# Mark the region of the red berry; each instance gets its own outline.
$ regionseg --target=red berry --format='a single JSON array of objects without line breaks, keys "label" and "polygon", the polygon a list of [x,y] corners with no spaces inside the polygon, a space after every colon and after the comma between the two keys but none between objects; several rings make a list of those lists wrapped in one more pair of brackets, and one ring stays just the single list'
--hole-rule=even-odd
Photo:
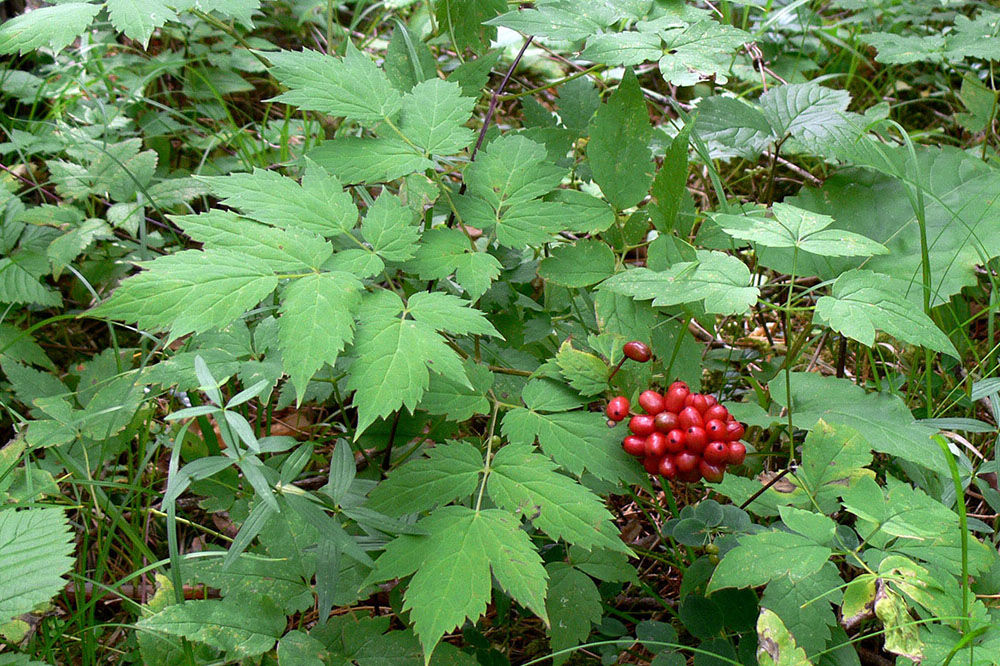
[{"label": "red berry", "polygon": [[727,409],[722,405],[717,403],[718,404],[711,405],[705,412],[704,417],[706,421],[714,419],[719,420],[725,423],[730,415],[729,414]]},{"label": "red berry", "polygon": [[707,420],[704,427],[711,439],[716,439],[720,440],[725,438],[726,434],[726,426],[723,421],[716,419],[710,419],[712,420]]},{"label": "red berry", "polygon": [[689,393],[685,398],[685,407],[689,407],[693,405],[694,397],[698,394],[693,393]]},{"label": "red berry", "polygon": [[668,479],[673,479],[677,476],[677,471],[674,460],[671,456],[666,456],[660,461],[659,470],[660,475]]},{"label": "red berry", "polygon": [[665,394],[665,409],[678,414],[684,407],[686,398],[690,394],[686,386],[672,386]]},{"label": "red berry", "polygon": [[685,432],[685,447],[690,451],[700,455],[705,448],[708,442],[708,436],[703,428],[696,426],[691,426]]},{"label": "red berry", "polygon": [[652,390],[642,391],[638,399],[639,404],[649,415],[656,415],[662,412],[664,408],[664,397],[659,393]]},{"label": "red berry", "polygon": [[700,414],[704,414],[707,410],[709,406],[705,395],[701,394],[692,394],[691,404],[690,406],[695,408]]},{"label": "red berry", "polygon": [[624,438],[623,443],[623,449],[630,455],[637,457],[641,457],[645,455],[645,438],[635,435],[629,435]]},{"label": "red berry", "polygon": [[726,423],[726,439],[729,441],[738,441],[744,436],[745,430],[742,424],[736,421]]},{"label": "red berry", "polygon": [[685,407],[678,415],[678,425],[685,430],[693,426],[702,427],[703,425],[703,420],[701,415],[694,407]]},{"label": "red berry", "polygon": [[629,341],[623,347],[623,352],[626,357],[632,360],[642,363],[649,361],[651,357],[651,351],[649,346],[640,341]]},{"label": "red berry", "polygon": [[645,441],[645,453],[647,457],[655,457],[660,458],[667,454],[668,448],[666,435],[657,431],[648,435]]},{"label": "red berry", "polygon": [[661,458],[648,456],[643,459],[643,465],[646,471],[650,474],[654,475],[659,474],[659,469]]},{"label": "red berry", "polygon": [[717,399],[713,395],[709,394],[704,395],[707,407],[710,408],[718,403]]},{"label": "red berry", "polygon": [[654,422],[656,429],[661,432],[667,433],[677,428],[677,414],[669,411],[662,411],[655,415]]},{"label": "red berry", "polygon": [[702,453],[703,459],[708,463],[714,465],[724,464],[728,461],[729,455],[729,449],[725,441],[712,441],[706,447]]},{"label": "red berry", "polygon": [[728,451],[727,462],[732,465],[738,465],[743,464],[746,456],[746,448],[741,442],[730,442],[727,447]]},{"label": "red berry", "polygon": [[688,394],[690,391],[689,386],[684,382],[679,380],[672,383],[668,388],[668,390],[677,390],[681,389]]},{"label": "red berry", "polygon": [[699,465],[699,469],[700,473],[707,482],[717,483],[722,481],[724,476],[725,471],[724,467],[710,464],[706,461],[702,460]]},{"label": "red berry", "polygon": [[679,429],[673,429],[667,435],[667,451],[671,454],[675,454],[680,453],[685,450],[685,435],[683,431]]},{"label": "red berry", "polygon": [[674,456],[674,462],[678,472],[689,472],[697,468],[701,459],[699,456],[689,452],[683,452]]},{"label": "red berry", "polygon": [[646,436],[655,431],[655,426],[653,417],[649,415],[636,415],[631,418],[628,425],[629,428],[635,435]]},{"label": "red berry", "polygon": [[623,396],[618,396],[611,399],[607,405],[606,412],[608,418],[618,423],[628,416],[630,405],[628,399]]},{"label": "red berry", "polygon": [[697,483],[701,478],[701,473],[697,465],[694,469],[684,472],[678,469],[677,479],[685,483]]}]

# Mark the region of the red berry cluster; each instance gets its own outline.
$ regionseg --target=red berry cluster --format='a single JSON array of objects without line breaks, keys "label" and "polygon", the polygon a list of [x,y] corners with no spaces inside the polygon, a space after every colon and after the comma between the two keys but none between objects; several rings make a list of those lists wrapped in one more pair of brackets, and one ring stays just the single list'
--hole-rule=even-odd
[{"label": "red berry cluster", "polygon": [[[722,481],[727,465],[743,464],[746,453],[746,447],[739,441],[744,434],[744,427],[711,395],[692,393],[685,382],[673,382],[664,394],[649,389],[640,394],[638,401],[645,413],[633,415],[630,419],[628,426],[632,434],[624,438],[622,445],[626,452],[643,460],[644,467],[651,474],[659,474],[668,479],[694,483],[702,478],[711,482]],[[606,412],[609,419],[618,423],[629,416],[630,403],[623,395],[609,400]],[[624,350],[626,357],[641,362],[650,360],[649,348],[641,342],[634,341],[626,344]]]}]

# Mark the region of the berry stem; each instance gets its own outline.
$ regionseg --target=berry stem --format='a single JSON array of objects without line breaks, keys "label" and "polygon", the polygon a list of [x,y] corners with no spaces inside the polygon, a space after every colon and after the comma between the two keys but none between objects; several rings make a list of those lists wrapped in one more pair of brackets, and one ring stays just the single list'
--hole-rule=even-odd
[{"label": "berry stem", "polygon": [[627,359],[627,357],[623,357],[614,368],[608,377],[607,381],[610,382],[614,377]]}]

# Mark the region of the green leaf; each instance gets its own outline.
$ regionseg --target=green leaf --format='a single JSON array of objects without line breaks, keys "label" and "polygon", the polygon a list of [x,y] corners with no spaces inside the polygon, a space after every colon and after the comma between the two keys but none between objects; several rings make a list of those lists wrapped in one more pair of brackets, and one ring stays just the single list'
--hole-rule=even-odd
[{"label": "green leaf", "polygon": [[259,655],[272,649],[285,628],[285,615],[275,603],[266,597],[246,599],[234,598],[219,600],[195,600],[168,606],[154,615],[139,620],[136,624],[141,629],[186,638],[194,642],[203,643],[225,652],[232,658],[246,658]]},{"label": "green leaf", "polygon": [[44,367],[50,370],[55,370],[55,366],[30,333],[8,323],[0,323],[0,361],[4,358],[23,363]]},{"label": "green leaf", "polygon": [[407,303],[406,310],[414,319],[435,329],[461,335],[475,334],[503,338],[481,311],[472,307],[472,303],[453,295],[440,292],[420,291],[411,296]]},{"label": "green leaf", "polygon": [[762,585],[786,575],[793,583],[814,574],[822,568],[832,553],[830,549],[819,545],[810,539],[792,533],[776,531],[769,531],[740,537],[738,546],[726,553],[717,567],[708,586],[709,592],[728,587],[754,587]]},{"label": "green leaf", "polygon": [[694,130],[697,137],[710,144],[712,148],[712,154],[721,157],[738,156],[754,160],[774,139],[770,124],[760,108],[739,98],[716,95],[703,100],[698,104]]},{"label": "green leaf", "polygon": [[36,304],[44,306],[59,306],[63,303],[60,295],[42,284],[39,279],[48,272],[48,260],[43,254],[26,251],[16,251],[9,256],[0,259],[0,302],[11,304]]},{"label": "green leaf", "polygon": [[91,311],[91,315],[135,321],[143,328],[169,329],[171,341],[191,332],[201,332],[225,326],[254,306],[275,289],[278,280],[262,261],[228,250],[185,250],[172,255],[167,255],[143,265],[147,270],[126,279],[107,301]]},{"label": "green leaf", "polygon": [[490,403],[487,394],[493,385],[495,377],[485,365],[475,363],[470,360],[463,363],[471,388],[442,375],[432,374],[429,385],[420,403],[420,409],[431,414],[444,415],[454,422],[463,422],[477,414],[490,414]]},{"label": "green leaf", "polygon": [[278,645],[277,654],[279,666],[323,666],[331,661],[332,655],[321,642],[298,630],[292,630],[280,638]]},{"label": "green leaf", "polygon": [[501,213],[479,198],[464,197],[455,201],[464,222],[488,231],[495,230],[497,241],[502,245],[513,248],[541,245],[552,240],[552,236],[562,228],[561,219],[565,212],[562,204],[556,202],[536,201],[520,202],[505,208]]},{"label": "green leaf", "polygon": [[817,573],[794,582],[784,577],[773,580],[767,587],[760,601],[760,606],[771,610],[779,616],[796,642],[811,656],[826,648],[832,628],[837,625],[837,618],[830,606],[840,604],[843,582],[835,565],[828,561]]},{"label": "green leaf", "polygon": [[296,227],[326,237],[332,237],[350,231],[358,220],[358,211],[349,194],[344,192],[339,180],[315,164],[307,169],[301,185],[294,180],[271,170],[257,169],[251,174],[235,174],[219,177],[200,177],[221,200],[223,204],[240,210],[247,216],[270,225],[281,227]]},{"label": "green leaf", "polygon": [[766,608],[762,608],[757,624],[758,643],[757,658],[759,666],[811,666],[811,662],[807,659],[806,654],[802,648],[797,646],[794,637],[790,634],[779,616]]},{"label": "green leaf", "polygon": [[811,212],[783,203],[775,203],[773,207],[774,219],[752,216],[718,214],[713,218],[726,233],[732,237],[751,241],[769,247],[796,247],[801,251],[829,257],[854,256],[869,256],[889,253],[885,247],[859,234],[835,229],[826,228],[835,221],[832,217]]},{"label": "green leaf", "polygon": [[52,241],[46,251],[46,255],[52,263],[54,277],[58,278],[62,269],[69,265],[79,254],[85,250],[96,240],[106,240],[114,237],[112,229],[102,220],[95,218],[90,218],[62,236]]},{"label": "green leaf", "polygon": [[159,0],[143,0],[142,4],[130,0],[107,0],[107,7],[112,24],[116,30],[124,33],[127,37],[141,43],[145,49],[153,31],[168,22],[177,20],[177,15],[167,6]]},{"label": "green leaf", "polygon": [[607,383],[610,370],[607,364],[595,355],[572,348],[571,340],[567,339],[560,347],[556,355],[556,361],[563,375],[572,387],[585,396],[593,396],[602,393],[607,387]]},{"label": "green leaf", "polygon": [[62,590],[65,584],[63,576],[71,570],[74,560],[72,556],[74,545],[65,513],[61,509],[49,508],[31,508],[22,510],[10,509],[0,512],[0,568],[4,573],[0,580],[0,625],[48,601]]},{"label": "green leaf", "polygon": [[394,115],[401,108],[402,96],[391,84],[383,71],[365,54],[348,42],[346,55],[342,58],[325,55],[315,50],[267,52],[266,56],[272,63],[271,73],[283,85],[290,89],[272,99],[296,106],[305,111],[311,110],[352,119],[365,126],[372,126]]},{"label": "green leaf", "polygon": [[484,51],[497,36],[496,28],[487,24],[488,20],[494,18],[508,8],[505,0],[441,0],[433,5],[440,31],[451,39],[456,49],[461,51],[467,48],[477,52]]},{"label": "green leaf", "polygon": [[497,209],[517,203],[525,203],[542,196],[558,186],[565,173],[565,169],[548,163],[544,145],[515,134],[507,134],[493,140],[477,156],[477,160],[470,165],[463,174],[470,194],[474,195]]},{"label": "green leaf", "polygon": [[797,138],[808,139],[827,135],[829,124],[838,122],[841,112],[846,111],[851,99],[848,91],[825,88],[813,82],[795,84],[787,84],[775,87],[762,94],[759,101],[762,109],[770,124],[772,136],[780,138],[788,134]]},{"label": "green leaf", "polygon": [[659,307],[701,301],[708,312],[720,314],[739,314],[748,311],[757,299],[759,289],[750,285],[750,271],[738,258],[721,252],[698,250],[696,261],[674,263],[666,271],[655,271],[645,268],[630,269],[619,273],[603,282],[600,287],[640,300],[653,299],[653,305]]},{"label": "green leaf", "polygon": [[5,377],[12,385],[14,394],[20,402],[29,406],[33,405],[36,399],[67,395],[71,392],[67,388],[55,375],[37,370],[14,361],[7,357],[0,357],[0,369]]},{"label": "green leaf", "polygon": [[459,152],[470,145],[475,137],[475,133],[464,125],[469,120],[476,102],[475,98],[462,96],[461,88],[455,83],[435,78],[418,84],[402,98],[403,111],[400,129],[406,137],[426,154],[447,155]]},{"label": "green leaf", "polygon": [[537,439],[543,451],[561,466],[576,476],[580,476],[585,469],[597,478],[614,483],[623,482],[630,485],[641,484],[644,477],[634,459],[624,453],[620,445],[621,433],[606,426],[606,418],[601,413],[578,411],[549,414],[542,414],[526,409],[518,409],[508,412],[502,421],[502,431],[511,443],[531,444]]},{"label": "green leaf", "polygon": [[324,363],[334,365],[345,344],[353,341],[354,317],[361,303],[360,293],[362,286],[358,279],[347,273],[320,273],[296,279],[283,292],[279,320],[279,347],[281,351],[282,366],[296,388],[297,400],[301,402],[308,382]]},{"label": "green leaf", "polygon": [[548,4],[529,9],[514,10],[488,21],[488,25],[500,25],[525,34],[557,40],[578,41],[597,33],[609,24],[588,5],[581,5],[562,3],[561,6]]},{"label": "green leaf", "polygon": [[584,287],[601,281],[611,276],[615,267],[615,255],[606,243],[596,240],[582,240],[575,243],[556,247],[550,256],[541,261],[538,271],[540,277],[556,284],[568,287]]},{"label": "green leaf", "polygon": [[599,497],[573,479],[556,472],[556,466],[546,457],[533,452],[533,447],[526,444],[511,445],[501,449],[493,459],[486,489],[498,506],[524,516],[555,540],[562,539],[586,549],[597,548],[628,553],[629,549],[618,536],[610,514]]},{"label": "green leaf", "polygon": [[347,183],[386,182],[433,167],[434,163],[423,155],[415,148],[401,139],[390,137],[367,138],[346,136],[321,142],[319,146],[309,151],[307,156],[325,169],[336,174]]},{"label": "green leaf", "polygon": [[413,224],[413,212],[395,195],[383,192],[369,208],[362,223],[361,230],[362,235],[378,256],[387,261],[405,261],[413,257],[415,248],[420,235],[419,229]]},{"label": "green leaf", "polygon": [[616,209],[621,210],[635,205],[645,197],[652,181],[655,168],[649,148],[649,144],[652,133],[647,107],[635,75],[631,70],[626,70],[625,77],[608,102],[600,107],[591,123],[587,154],[595,180],[608,200]]},{"label": "green leaf", "polygon": [[74,41],[90,24],[103,5],[74,2],[70,2],[48,7],[36,8],[29,12],[25,12],[6,21],[0,27],[0,53],[7,54],[18,52],[22,55],[46,45],[55,51],[59,51]]},{"label": "green leaf", "polygon": [[587,46],[579,56],[586,60],[607,65],[632,66],[660,58],[663,54],[662,41],[659,34],[631,31],[595,34],[587,39]]},{"label": "green leaf", "polygon": [[858,471],[870,464],[872,460],[871,447],[867,440],[851,429],[844,426],[833,427],[819,419],[802,445],[802,463],[795,473],[795,479],[808,494],[812,496],[822,511],[832,513],[839,508],[836,498],[842,488],[841,484],[851,477]]},{"label": "green leaf", "polygon": [[833,285],[832,296],[824,296],[818,299],[814,315],[814,321],[828,325],[834,330],[869,347],[874,346],[876,329],[881,330],[905,342],[918,345],[959,358],[959,354],[950,340],[917,305],[885,287],[886,277],[867,270],[851,270],[842,274]]},{"label": "green leaf", "polygon": [[[550,649],[554,652],[573,647],[586,641],[591,632],[592,625],[600,623],[602,615],[601,596],[593,581],[585,574],[562,562],[554,562],[545,566],[549,579],[546,607],[551,624],[549,631],[550,639]],[[570,653],[553,657],[553,663],[557,665],[564,663],[571,657]]]},{"label": "green leaf", "polygon": [[876,62],[891,64],[909,64],[915,62],[924,62],[939,63],[944,59],[943,52],[945,48],[945,37],[941,35],[899,35],[883,32],[864,33],[859,36],[861,40],[877,49],[878,53],[875,57]]},{"label": "green leaf", "polygon": [[371,492],[367,507],[394,516],[420,512],[469,496],[476,490],[484,464],[482,454],[468,442],[454,442],[446,445],[435,445],[428,453],[427,458],[412,461],[394,470]]},{"label": "green leaf", "polygon": [[804,536],[821,545],[830,545],[833,540],[837,525],[832,519],[823,514],[795,508],[790,506],[780,506],[779,511],[782,521],[788,528]]},{"label": "green leaf", "polygon": [[664,42],[664,54],[659,61],[660,72],[665,80],[677,86],[689,86],[713,75],[717,84],[726,84],[730,64],[733,60],[732,52],[754,38],[750,34],[729,25],[710,20],[703,20],[685,27],[663,30],[660,34]]},{"label": "green leaf", "polygon": [[887,586],[883,586],[877,593],[874,608],[876,616],[882,623],[885,629],[885,636],[884,649],[888,651],[918,663],[922,661],[923,655],[923,645],[919,635],[918,626],[914,624],[906,604],[902,597]]},{"label": "green leaf", "polygon": [[595,549],[589,551],[574,545],[569,548],[569,560],[572,565],[589,575],[600,580],[608,582],[637,582],[638,578],[634,567],[629,563],[627,555],[619,551],[614,551]]},{"label": "green leaf", "polygon": [[471,244],[467,235],[460,230],[441,227],[424,231],[414,257],[407,266],[425,280],[449,278],[453,273],[456,280],[466,291],[472,300],[476,300],[488,290],[493,281],[500,275],[502,264],[496,257],[486,252],[480,252]]},{"label": "green leaf", "polygon": [[429,532],[425,537],[404,535],[389,543],[369,578],[372,582],[413,575],[405,594],[403,609],[410,612],[411,621],[423,647],[426,661],[442,636],[459,626],[467,619],[476,620],[485,612],[491,591],[491,574],[509,595],[548,623],[544,601],[547,575],[535,548],[515,517],[505,511],[497,509],[474,510],[463,506],[448,506],[435,511],[419,524]]},{"label": "green leaf", "polygon": [[184,563],[185,578],[220,590],[222,596],[240,595],[242,599],[264,597],[277,604],[286,613],[302,612],[312,607],[314,599],[312,589],[284,561],[245,555],[235,559],[232,564],[224,566],[222,558],[203,558]]}]

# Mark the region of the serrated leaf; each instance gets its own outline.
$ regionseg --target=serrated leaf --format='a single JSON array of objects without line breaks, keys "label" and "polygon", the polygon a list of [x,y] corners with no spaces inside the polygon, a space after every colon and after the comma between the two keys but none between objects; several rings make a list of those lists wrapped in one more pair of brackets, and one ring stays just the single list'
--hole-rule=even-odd
[{"label": "serrated leaf", "polygon": [[816,573],[828,560],[832,552],[829,548],[817,544],[810,539],[792,533],[776,531],[768,531],[740,537],[738,546],[726,553],[715,570],[708,587],[709,592],[728,587],[754,587],[763,585],[774,579],[785,576],[795,582]]},{"label": "serrated leaf", "polygon": [[24,251],[16,251],[10,255],[0,259],[0,302],[11,304],[36,304],[46,306],[58,306],[62,304],[61,296],[41,283],[40,277],[48,272],[48,262],[45,256],[39,253]]},{"label": "serrated leaf", "polygon": [[541,144],[516,134],[507,134],[493,140],[477,156],[477,160],[465,170],[464,176],[469,193],[487,202],[494,208],[531,201],[547,193],[557,187],[565,173],[565,169],[548,163],[545,147]]},{"label": "serrated leaf", "polygon": [[805,651],[796,644],[794,637],[790,634],[779,616],[767,608],[762,608],[757,623],[758,644],[757,653],[757,658],[759,666],[811,666],[811,662],[807,659]]},{"label": "serrated leaf", "polygon": [[652,134],[647,107],[635,75],[631,70],[627,70],[622,82],[606,104],[600,107],[590,126],[590,140],[587,147],[587,154],[596,182],[610,203],[619,211],[639,203],[648,192],[655,168],[648,145]]},{"label": "serrated leaf", "polygon": [[585,396],[591,396],[601,394],[607,387],[607,382],[610,370],[605,362],[593,354],[574,349],[569,338],[560,347],[556,355],[556,362],[562,374],[573,388]]},{"label": "serrated leaf", "polygon": [[400,109],[402,96],[391,84],[383,71],[365,54],[348,42],[346,55],[342,58],[326,55],[314,50],[267,52],[266,56],[272,63],[271,74],[289,90],[273,99],[296,106],[303,110],[311,110],[352,119],[366,126],[372,126],[393,115]]},{"label": "serrated leaf", "polygon": [[716,83],[723,84],[727,82],[727,76],[733,58],[732,52],[753,38],[750,34],[729,25],[710,20],[703,20],[684,27],[667,29],[660,32],[664,45],[665,54],[659,60],[660,73],[666,81],[678,86],[690,86],[705,78],[715,75]]},{"label": "serrated leaf", "polygon": [[275,603],[266,597],[253,598],[253,603],[248,603],[235,597],[230,599],[216,600],[195,600],[168,606],[154,615],[138,620],[137,626],[145,630],[186,638],[194,642],[203,643],[225,652],[233,658],[252,657],[272,649],[285,627],[285,615]]},{"label": "serrated leaf", "polygon": [[725,157],[737,156],[752,159],[759,155],[774,138],[769,122],[760,108],[741,99],[716,95],[703,100],[699,103],[694,127],[696,136],[709,143],[714,156]]},{"label": "serrated leaf", "polygon": [[821,545],[829,545],[833,540],[836,529],[836,524],[832,519],[825,515],[814,511],[804,510],[789,506],[779,506],[779,514],[785,526]]},{"label": "serrated leaf", "polygon": [[555,540],[562,539],[586,549],[598,548],[629,553],[628,547],[621,541],[611,521],[612,517],[598,497],[572,478],[557,473],[555,465],[546,457],[533,452],[533,446],[521,444],[503,447],[493,459],[487,489],[492,499],[502,508],[523,515]]},{"label": "serrated leaf", "polygon": [[169,329],[171,340],[191,332],[201,332],[227,325],[259,302],[277,287],[277,280],[272,271],[261,261],[229,250],[185,250],[172,255],[163,256],[144,265],[147,270],[126,279],[106,302],[91,311],[92,315],[136,321],[141,328]]},{"label": "serrated leaf", "polygon": [[807,139],[827,135],[829,124],[838,122],[841,112],[846,111],[851,99],[848,91],[825,88],[813,82],[794,84],[787,84],[775,87],[761,95],[759,103],[770,124],[773,136],[779,138],[788,134],[797,138]]},{"label": "serrated leaf", "polygon": [[839,505],[836,500],[840,487],[837,482],[842,483],[851,477],[854,473],[870,464],[872,460],[871,448],[867,441],[855,431],[845,426],[833,427],[820,419],[806,438],[802,446],[802,462],[795,474],[796,480],[807,493],[811,495],[822,511],[831,512],[836,511]]},{"label": "serrated leaf", "polygon": [[835,565],[828,561],[817,573],[794,582],[784,577],[773,580],[767,587],[760,601],[760,605],[774,612],[780,617],[797,644],[810,655],[816,654],[825,648],[830,637],[831,628],[837,625],[837,619],[830,605],[840,604],[842,580]]},{"label": "serrated leaf", "polygon": [[663,54],[661,38],[658,34],[632,31],[595,34],[588,38],[586,47],[580,55],[581,58],[605,65],[632,66],[660,58]]},{"label": "serrated leaf", "polygon": [[502,26],[530,35],[544,37],[557,40],[578,41],[597,33],[608,24],[592,13],[586,5],[577,6],[565,4],[561,5],[544,5],[533,8],[510,11],[487,22],[487,24]]},{"label": "serrated leaf", "polygon": [[272,170],[257,169],[251,174],[234,174],[218,177],[201,177],[215,195],[221,198],[223,204],[240,210],[247,216],[270,225],[285,228],[294,226],[325,237],[332,237],[350,231],[358,220],[358,211],[349,194],[344,192],[337,177],[326,173],[319,166],[309,166],[301,184]]},{"label": "serrated leaf", "polygon": [[[546,566],[549,582],[546,605],[551,625],[549,630],[550,640],[550,649],[555,652],[574,647],[585,641],[591,633],[592,625],[600,623],[602,615],[601,596],[593,581],[585,574],[562,562],[555,562]],[[552,658],[556,666],[563,663],[572,655],[563,654]]]},{"label": "serrated leaf", "polygon": [[542,260],[538,268],[539,276],[553,283],[568,287],[584,287],[601,281],[611,276],[615,267],[615,255],[606,243],[596,240],[582,240],[575,243],[556,247],[550,256]]},{"label": "serrated leaf", "polygon": [[602,283],[600,287],[641,300],[653,299],[653,306],[667,306],[702,301],[707,312],[722,314],[738,314],[748,311],[757,299],[759,289],[750,285],[750,270],[737,258],[721,252],[698,250],[696,261],[675,263],[664,271],[653,271],[646,268],[630,269],[617,274]]},{"label": "serrated leaf", "polygon": [[959,358],[959,354],[950,340],[916,304],[885,288],[886,277],[867,270],[851,270],[842,274],[834,284],[831,296],[824,296],[817,300],[814,316],[816,322],[825,324],[844,335],[856,340],[869,347],[875,344],[875,330],[881,330],[905,342],[918,345]]},{"label": "serrated leaf", "polygon": [[471,302],[446,293],[422,291],[410,296],[405,309],[414,319],[435,329],[461,335],[474,334],[503,338],[481,311],[473,307]]},{"label": "serrated leaf", "polygon": [[383,192],[369,208],[362,223],[361,230],[362,236],[371,246],[374,252],[387,261],[405,261],[412,258],[420,235],[419,229],[413,223],[413,211],[404,205],[398,196]]},{"label": "serrated leaf", "polygon": [[430,449],[427,457],[410,462],[390,472],[387,478],[376,486],[370,495],[367,507],[394,516],[421,512],[471,495],[477,488],[484,464],[481,452],[467,442],[453,442],[445,445],[437,445]]},{"label": "serrated leaf", "polygon": [[347,183],[388,182],[410,174],[423,171],[434,166],[433,162],[424,156],[415,148],[400,138],[388,137],[357,137],[345,136],[321,142],[318,146],[307,153],[308,157]]},{"label": "serrated leaf", "polygon": [[511,513],[497,509],[475,510],[461,506],[448,506],[435,511],[419,524],[428,531],[428,536],[402,536],[389,543],[369,578],[371,582],[413,575],[404,596],[404,610],[408,610],[416,632],[423,647],[426,661],[442,636],[468,619],[475,620],[485,612],[490,596],[491,574],[512,598],[525,606],[548,623],[544,601],[547,575],[532,542]]},{"label": "serrated leaf", "polygon": [[52,50],[59,51],[74,41],[90,24],[103,5],[78,2],[68,2],[54,6],[37,8],[14,17],[0,25],[0,53],[7,54],[18,52],[22,55],[47,44]]},{"label": "serrated leaf", "polygon": [[4,573],[0,580],[0,625],[12,618],[29,612],[61,591],[65,584],[64,576],[72,567],[74,546],[65,514],[60,508],[32,508],[23,510],[7,510],[0,512],[0,568]]},{"label": "serrated leaf", "polygon": [[447,155],[459,152],[470,145],[475,137],[475,132],[463,125],[469,120],[476,102],[474,98],[462,96],[461,88],[455,83],[435,78],[416,85],[402,100],[403,110],[400,129],[409,140],[429,155]]},{"label": "serrated leaf", "polygon": [[460,230],[441,227],[424,231],[414,257],[408,265],[422,280],[445,279],[454,273],[456,280],[466,291],[472,300],[476,300],[486,292],[492,283],[500,274],[502,265],[496,257],[486,252],[480,252],[471,244],[467,235]]},{"label": "serrated leaf", "polygon": [[595,549],[588,551],[578,546],[571,546],[568,553],[570,562],[574,567],[599,580],[609,582],[637,582],[638,578],[634,567],[629,563],[627,555],[619,551],[612,551]]},{"label": "serrated leaf", "polygon": [[86,249],[96,240],[105,240],[113,237],[113,233],[110,227],[102,220],[95,218],[90,218],[65,234],[52,241],[46,250],[46,254],[53,266],[53,276],[58,278],[62,269],[69,265],[78,255]]},{"label": "serrated leaf", "polygon": [[456,49],[461,50],[468,48],[478,52],[486,49],[497,36],[496,28],[486,22],[508,9],[505,0],[442,0],[434,5],[435,14],[442,33],[451,39]]},{"label": "serrated leaf", "polygon": [[362,286],[358,279],[347,273],[320,273],[294,280],[282,293],[279,323],[279,345],[283,369],[296,387],[297,399],[301,403],[307,383],[325,362],[333,366],[345,345],[353,339],[354,317],[361,303],[360,293]]},{"label": "serrated leaf", "polygon": [[141,43],[145,49],[153,31],[162,26],[165,22],[177,20],[176,14],[168,7],[159,0],[144,0],[141,4],[131,0],[107,0],[107,7],[112,24],[116,30],[124,33],[127,37]]},{"label": "serrated leaf", "polygon": [[492,387],[494,380],[494,374],[484,365],[466,361],[464,365],[471,388],[442,375],[435,374],[431,376],[429,386],[420,403],[420,409],[431,414],[444,415],[454,422],[465,421],[477,414],[489,414],[490,404],[487,394]]},{"label": "serrated leaf", "polygon": [[874,59],[878,62],[892,64],[907,64],[915,62],[924,62],[939,63],[944,59],[943,52],[945,48],[945,37],[941,35],[900,35],[883,32],[871,32],[858,36],[862,41],[876,48],[878,52]]}]

